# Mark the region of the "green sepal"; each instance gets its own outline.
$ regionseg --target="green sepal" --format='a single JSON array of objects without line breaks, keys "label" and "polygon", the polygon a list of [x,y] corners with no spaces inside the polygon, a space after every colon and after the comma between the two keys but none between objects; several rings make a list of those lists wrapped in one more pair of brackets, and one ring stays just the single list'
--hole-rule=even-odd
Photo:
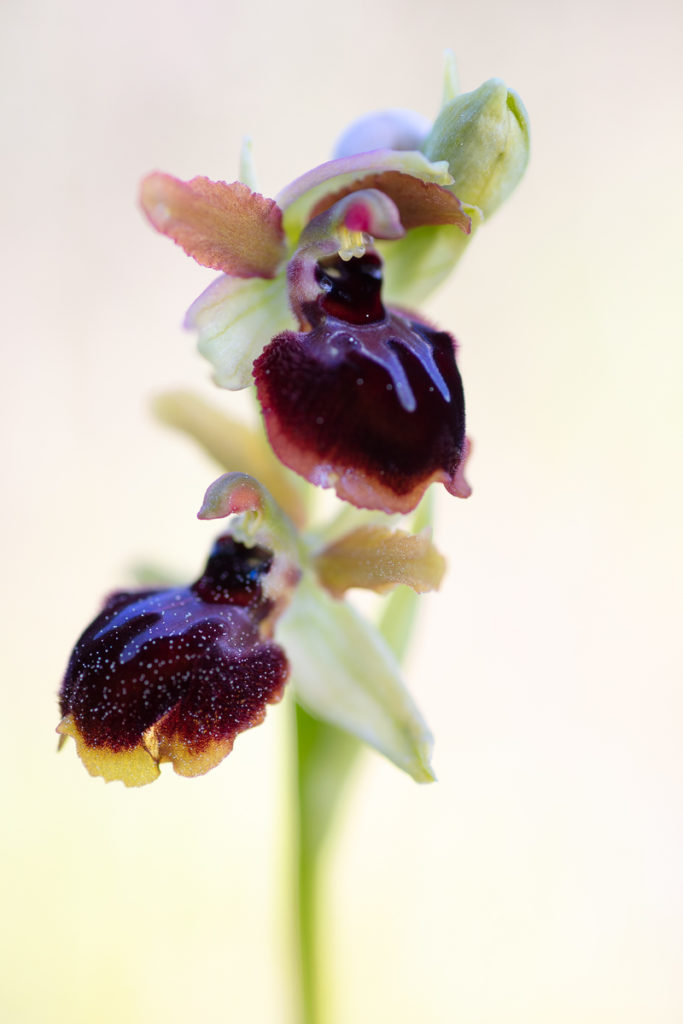
[{"label": "green sepal", "polygon": [[252,371],[253,363],[273,337],[283,331],[297,327],[287,301],[287,281],[283,273],[271,280],[254,277],[246,279],[223,275],[215,280],[193,304],[186,314],[185,327],[198,331],[198,350],[214,367],[214,382],[220,387],[237,391],[253,384]]},{"label": "green sepal", "polygon": [[377,248],[384,262],[384,275],[383,294],[385,302],[391,306],[416,308],[447,278],[464,252],[482,219],[481,212],[478,208],[463,204],[465,211],[471,218],[471,233],[466,234],[455,225],[428,225],[412,229],[404,238],[388,243],[376,242]]},{"label": "green sepal", "polygon": [[292,668],[292,681],[298,701],[315,717],[350,732],[383,754],[418,782],[434,781],[435,777],[430,764],[432,737],[404,684],[397,659],[377,628],[360,616],[350,604],[331,598],[308,578],[304,578],[297,588],[289,608],[278,624],[278,638],[287,652]]}]

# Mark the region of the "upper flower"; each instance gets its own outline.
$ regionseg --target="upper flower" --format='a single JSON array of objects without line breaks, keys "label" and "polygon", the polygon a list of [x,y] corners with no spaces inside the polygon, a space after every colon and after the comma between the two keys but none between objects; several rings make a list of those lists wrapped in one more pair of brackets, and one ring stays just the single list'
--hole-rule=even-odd
[{"label": "upper flower", "polygon": [[[469,231],[470,219],[459,201],[446,187],[454,183],[446,161],[430,163],[420,152],[383,149],[336,159],[311,170],[285,188],[275,200],[266,198],[240,182],[215,182],[199,176],[186,183],[159,171],[146,176],[141,187],[141,205],[155,229],[171,238],[201,265],[224,272],[189,309],[185,325],[198,330],[200,350],[213,364],[218,385],[237,390],[250,384],[253,363],[276,332],[296,325],[288,294],[287,267],[301,245],[303,232],[310,222],[351,193],[372,188],[387,197],[380,229],[391,224],[390,233],[376,236],[397,241],[416,228],[446,226],[457,234]],[[334,235],[332,248],[349,260],[371,241],[364,226],[351,211],[343,225],[334,217],[327,220],[343,231]]]},{"label": "upper flower", "polygon": [[431,482],[442,481],[451,493],[465,498],[470,492],[463,473],[466,450],[463,392],[452,338],[406,310],[438,284],[460,256],[469,234],[517,183],[526,163],[528,141],[522,103],[497,80],[466,96],[454,98],[448,67],[444,109],[431,129],[410,113],[395,111],[366,118],[343,135],[336,159],[315,168],[286,187],[275,200],[260,195],[243,182],[215,182],[200,177],[185,183],[163,173],[150,174],[142,184],[141,204],[152,224],[203,265],[224,272],[191,306],[185,323],[199,331],[199,348],[213,363],[219,386],[241,389],[255,381],[269,439],[276,454],[289,467],[319,486],[334,487],[339,496],[360,507],[402,513],[414,508]]},{"label": "upper flower", "polygon": [[221,383],[234,387],[246,384],[245,373],[253,371],[271,445],[284,463],[318,485],[335,487],[339,496],[360,507],[406,512],[414,508],[430,482],[441,479],[453,494],[468,495],[461,468],[465,449],[463,393],[452,339],[412,315],[386,310],[381,301],[382,263],[374,242],[402,240],[410,230],[443,224],[465,233],[471,224],[458,199],[442,185],[450,180],[442,165],[429,165],[418,152],[378,151],[361,156],[339,159],[314,170],[284,191],[278,204],[255,193],[238,181],[229,185],[199,178],[185,184],[165,174],[150,175],[143,184],[143,205],[152,223],[203,264],[226,272],[193,307],[188,317],[196,323],[208,316],[214,324],[226,314],[232,324],[243,298],[236,290],[287,288],[286,317],[295,316],[300,331],[276,330],[279,319],[266,316],[262,329],[240,340],[228,328],[212,338],[210,348],[219,369]]}]

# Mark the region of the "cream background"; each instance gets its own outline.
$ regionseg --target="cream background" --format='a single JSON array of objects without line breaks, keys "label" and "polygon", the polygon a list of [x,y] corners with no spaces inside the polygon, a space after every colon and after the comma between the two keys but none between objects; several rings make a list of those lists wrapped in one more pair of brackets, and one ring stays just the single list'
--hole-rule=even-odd
[{"label": "cream background", "polygon": [[8,1024],[289,1020],[289,959],[281,893],[287,710],[277,707],[211,776],[191,782],[168,775],[139,793],[89,779],[71,750],[54,755],[55,695],[69,649],[107,589],[127,582],[134,561],[160,561],[184,575],[195,571],[215,530],[193,516],[214,468],[186,443],[153,424],[145,406],[154,392],[187,383],[230,408],[232,397],[211,391],[206,367],[179,326],[184,309],[212,278],[145,226],[135,206],[136,182],[148,169],[232,179],[243,133],[252,133],[262,189],[270,194],[325,156],[342,125],[367,109],[398,104],[431,115],[439,105],[441,50],[455,47],[465,90],[496,74],[522,93],[533,127],[533,163],[517,195],[485,229],[428,312],[459,336],[474,443],[471,501],[440,500],[437,537],[452,566],[441,595],[430,599],[408,671],[411,686],[436,734],[437,786],[419,788],[377,757],[366,757],[349,802],[330,876],[333,917],[329,964],[337,1024],[422,1021],[438,1024],[637,1024],[683,1021],[682,775],[680,662],[681,380],[681,14],[677,3],[397,2],[280,5],[131,0],[100,6],[81,0],[4,0],[0,10],[3,344],[4,355],[3,720],[0,1019]]}]

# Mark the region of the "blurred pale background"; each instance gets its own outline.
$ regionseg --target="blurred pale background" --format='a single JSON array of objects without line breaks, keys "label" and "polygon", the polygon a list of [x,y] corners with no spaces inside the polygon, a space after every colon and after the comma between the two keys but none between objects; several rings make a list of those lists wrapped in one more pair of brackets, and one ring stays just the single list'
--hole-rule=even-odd
[{"label": "blurred pale background", "polygon": [[0,1019],[8,1024],[219,1021],[288,1022],[291,960],[283,917],[281,833],[285,825],[288,708],[280,705],[211,776],[188,782],[170,774],[136,793],[89,778],[70,749],[55,756],[56,692],[70,647],[107,589],[130,581],[134,562],[155,560],[184,575],[197,569],[215,529],[193,517],[215,468],[186,442],[153,424],[146,407],[152,393],[186,384],[231,405],[209,386],[207,368],[179,326],[184,310],[212,277],[147,228],[135,206],[137,180],[150,169],[233,179],[242,135],[250,132],[262,188],[268,195],[326,156],[341,126],[369,108],[407,105],[431,116],[439,104],[443,47],[455,47],[465,90],[496,74],[520,91],[531,116],[534,158],[522,187],[479,236],[454,277],[428,309],[460,338],[474,448],[471,501],[440,500],[437,538],[452,567],[441,595],[425,600],[424,623],[407,670],[412,688],[436,734],[437,785],[419,788],[378,757],[365,757],[343,817],[331,869],[330,980],[337,1024],[380,1021],[479,1024],[683,1021],[682,716],[680,681],[681,183],[683,172],[680,47],[683,20],[675,0],[634,3],[368,2],[280,4],[127,0],[100,6],[81,0],[3,0],[0,16],[3,126],[2,253],[5,464],[2,669],[3,715]]}]

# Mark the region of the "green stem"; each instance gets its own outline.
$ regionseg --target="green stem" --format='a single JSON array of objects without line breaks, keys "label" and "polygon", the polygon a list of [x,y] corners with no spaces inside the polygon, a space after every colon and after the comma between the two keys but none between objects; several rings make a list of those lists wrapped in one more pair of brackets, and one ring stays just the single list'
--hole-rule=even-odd
[{"label": "green stem", "polygon": [[300,1009],[296,1024],[324,1024],[326,1016],[322,974],[323,963],[319,907],[321,864],[325,840],[341,794],[360,747],[360,742],[348,733],[312,717],[296,703],[296,794],[295,911],[299,957]]},{"label": "green stem", "polygon": [[305,720],[305,711],[296,703],[296,783],[297,845],[295,891],[296,906],[295,910],[298,935],[300,1005],[298,1018],[301,1024],[317,1024],[321,1021],[320,992],[317,933],[318,929],[317,898],[319,869],[318,846],[312,840],[311,833],[309,786],[307,777],[313,739],[311,724]]},{"label": "green stem", "polygon": [[[299,997],[296,1024],[325,1024],[327,1017],[324,980],[325,957],[319,901],[325,844],[340,798],[362,745],[354,736],[311,716],[296,702],[295,707],[296,743],[295,747],[296,765],[294,840],[294,915],[298,956]],[[386,602],[378,627],[399,661],[404,658],[416,619],[419,596],[407,587],[398,587]],[[412,527],[418,530],[430,525],[434,514],[430,495],[417,510]]]},{"label": "green stem", "polygon": [[300,984],[300,1010],[298,1019],[303,1024],[319,1024],[322,1020],[320,980],[320,965],[318,961],[318,953],[317,932],[318,928],[317,899],[319,868],[319,861],[303,843],[299,852],[297,867],[297,919],[299,932],[298,937]]}]

